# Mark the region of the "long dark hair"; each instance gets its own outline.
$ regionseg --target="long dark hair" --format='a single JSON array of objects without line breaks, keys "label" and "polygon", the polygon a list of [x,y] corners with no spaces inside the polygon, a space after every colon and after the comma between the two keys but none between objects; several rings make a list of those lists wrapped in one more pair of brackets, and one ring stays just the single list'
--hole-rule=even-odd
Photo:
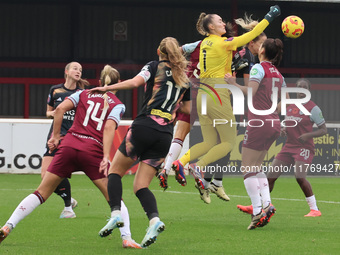
[{"label": "long dark hair", "polygon": [[265,40],[262,46],[265,50],[265,56],[273,65],[278,66],[280,63],[282,59],[283,51],[283,44],[281,40],[277,38],[276,39],[270,38],[266,40]]}]

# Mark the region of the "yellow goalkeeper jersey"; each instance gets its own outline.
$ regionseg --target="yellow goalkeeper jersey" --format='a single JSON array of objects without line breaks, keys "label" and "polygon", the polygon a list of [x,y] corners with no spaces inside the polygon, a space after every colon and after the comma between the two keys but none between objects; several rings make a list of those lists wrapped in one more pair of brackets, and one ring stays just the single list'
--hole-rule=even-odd
[{"label": "yellow goalkeeper jersey", "polygon": [[260,35],[269,24],[269,22],[264,18],[254,29],[240,36],[227,38],[228,37],[222,37],[215,35],[210,35],[203,40],[201,44],[200,51],[200,78],[223,78],[226,73],[231,73],[232,56],[232,51],[234,51],[239,47],[245,45],[253,39]]}]

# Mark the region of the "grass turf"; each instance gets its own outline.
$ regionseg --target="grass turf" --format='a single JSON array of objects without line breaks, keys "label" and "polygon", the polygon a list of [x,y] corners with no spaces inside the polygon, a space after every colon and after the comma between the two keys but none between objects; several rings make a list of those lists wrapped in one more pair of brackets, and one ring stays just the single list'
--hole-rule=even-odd
[{"label": "grass turf", "polygon": [[[246,230],[251,217],[235,209],[237,204],[249,204],[250,200],[247,195],[241,177],[225,177],[224,186],[232,201],[224,202],[211,193],[212,201],[208,206],[201,201],[195,188],[193,178],[189,177],[187,187],[182,187],[176,183],[173,176],[169,177],[169,189],[164,193],[158,185],[158,180],[154,179],[150,187],[156,197],[161,218],[166,226],[166,230],[158,238],[157,242],[145,250],[128,250],[122,248],[119,230],[114,230],[113,234],[106,238],[99,238],[98,231],[105,225],[110,213],[109,207],[100,192],[85,175],[74,175],[71,180],[72,196],[78,200],[78,206],[75,210],[77,219],[58,219],[64,203],[54,193],[46,203],[39,207],[19,224],[0,246],[0,254],[79,254],[185,254],[338,254],[340,246],[339,240],[340,214],[340,177],[309,178],[323,216],[315,218],[302,217],[310,211],[303,194],[294,178],[286,177],[279,178],[272,194],[272,201],[278,211],[266,227],[250,231]],[[40,175],[26,175],[0,174],[0,181],[0,224],[4,224],[16,207],[24,197],[33,192],[40,182]],[[130,214],[132,236],[138,243],[143,239],[148,223],[147,217],[132,190],[133,176],[124,176],[123,181],[123,197]]]}]

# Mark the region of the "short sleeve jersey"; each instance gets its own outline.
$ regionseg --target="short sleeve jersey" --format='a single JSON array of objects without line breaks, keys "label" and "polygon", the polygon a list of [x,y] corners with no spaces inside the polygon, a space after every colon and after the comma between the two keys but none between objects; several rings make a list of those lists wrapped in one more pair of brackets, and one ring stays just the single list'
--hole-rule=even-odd
[{"label": "short sleeve jersey", "polygon": [[125,105],[112,93],[108,91],[107,96],[108,107],[105,107],[103,95],[99,94],[88,94],[88,90],[78,91],[67,98],[72,101],[72,102],[77,110],[76,113],[73,125],[69,130],[67,136],[60,145],[62,146],[66,146],[75,148],[84,151],[93,150],[102,153],[103,130],[107,120],[111,120],[115,121],[118,127],[121,118],[125,111]]},{"label": "short sleeve jersey", "polygon": [[202,42],[203,41],[197,41],[193,43],[186,44],[182,46],[183,52],[190,55],[190,57],[187,74],[189,78],[194,78],[199,79],[200,75],[200,65],[199,61],[200,51],[200,46]]},{"label": "short sleeve jersey", "polygon": [[[312,115],[304,115],[297,106],[292,104],[287,106],[287,111],[286,120],[287,128],[286,126],[287,137],[286,146],[295,147],[303,147],[308,149],[314,152],[314,143],[313,138],[309,139],[309,140],[302,144],[298,139],[302,134],[308,133],[313,131],[313,126],[314,122],[317,126],[322,126],[325,122],[321,109],[312,101],[310,101],[303,105]],[[287,127],[291,125],[293,127]]]},{"label": "short sleeve jersey", "polygon": [[[274,65],[271,62],[265,61],[262,62],[254,65],[250,73],[249,81],[254,81],[260,84],[256,93],[253,97],[253,107],[257,110],[267,110],[271,109],[272,105],[272,99],[273,87],[278,87],[278,98],[281,94],[281,88],[286,86],[286,82],[285,84],[284,78]],[[255,119],[278,119],[279,117],[276,111],[274,113],[266,115],[256,115],[251,112],[251,110],[248,110],[248,120]],[[279,97],[278,100],[279,103]]]},{"label": "short sleeve jersey", "polygon": [[[80,88],[77,88],[73,90],[70,90],[65,87],[64,84],[59,84],[51,87],[49,93],[47,101],[47,104],[55,109],[57,108],[59,104],[63,102],[67,97],[80,90]],[[74,120],[75,112],[74,108],[73,110],[68,111],[64,114],[61,129],[61,136],[65,136],[67,132],[72,125]],[[52,123],[47,140],[49,139],[52,133],[53,125]]]},{"label": "short sleeve jersey", "polygon": [[145,125],[163,132],[168,132],[172,134],[173,130],[173,123],[180,101],[190,101],[190,89],[183,88],[176,84],[172,76],[171,68],[169,66],[168,61],[153,61],[146,64],[138,75],[142,76],[146,82],[144,98],[142,108],[132,125]]}]

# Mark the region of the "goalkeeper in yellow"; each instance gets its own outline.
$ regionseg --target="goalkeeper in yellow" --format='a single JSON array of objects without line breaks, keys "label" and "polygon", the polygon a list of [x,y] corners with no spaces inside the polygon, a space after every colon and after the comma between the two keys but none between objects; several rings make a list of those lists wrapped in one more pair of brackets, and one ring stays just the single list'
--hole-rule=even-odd
[{"label": "goalkeeper in yellow", "polygon": [[[184,174],[184,167],[190,160],[189,170],[193,175],[195,179],[195,186],[199,190],[201,198],[205,203],[210,203],[210,192],[214,193],[220,198],[226,201],[230,200],[226,194],[222,185],[222,179],[223,173],[214,172],[215,177],[212,182],[212,174],[206,173],[204,180],[201,175],[201,172],[205,172],[206,166],[228,155],[234,147],[236,138],[236,124],[229,125],[236,122],[233,113],[230,100],[230,91],[225,88],[215,88],[218,95],[211,93],[215,98],[206,95],[205,90],[214,89],[215,84],[225,84],[224,77],[225,73],[231,73],[231,68],[233,53],[237,48],[246,44],[261,34],[273,19],[280,15],[280,9],[278,5],[270,7],[269,12],[265,15],[264,19],[255,26],[254,29],[238,37],[221,37],[233,28],[230,23],[225,23],[219,15],[201,13],[196,26],[198,32],[207,37],[201,42],[200,53],[200,75],[201,89],[199,89],[197,97],[197,108],[203,141],[192,146],[186,154],[178,160],[173,163],[172,169],[175,171],[176,179],[181,185],[186,186],[186,180]],[[229,123],[222,125],[214,125],[214,119],[220,119],[227,120]],[[202,96],[206,97],[206,112],[201,113],[202,107]],[[243,24],[255,21],[248,19]],[[197,163],[192,162],[198,159]]]}]

